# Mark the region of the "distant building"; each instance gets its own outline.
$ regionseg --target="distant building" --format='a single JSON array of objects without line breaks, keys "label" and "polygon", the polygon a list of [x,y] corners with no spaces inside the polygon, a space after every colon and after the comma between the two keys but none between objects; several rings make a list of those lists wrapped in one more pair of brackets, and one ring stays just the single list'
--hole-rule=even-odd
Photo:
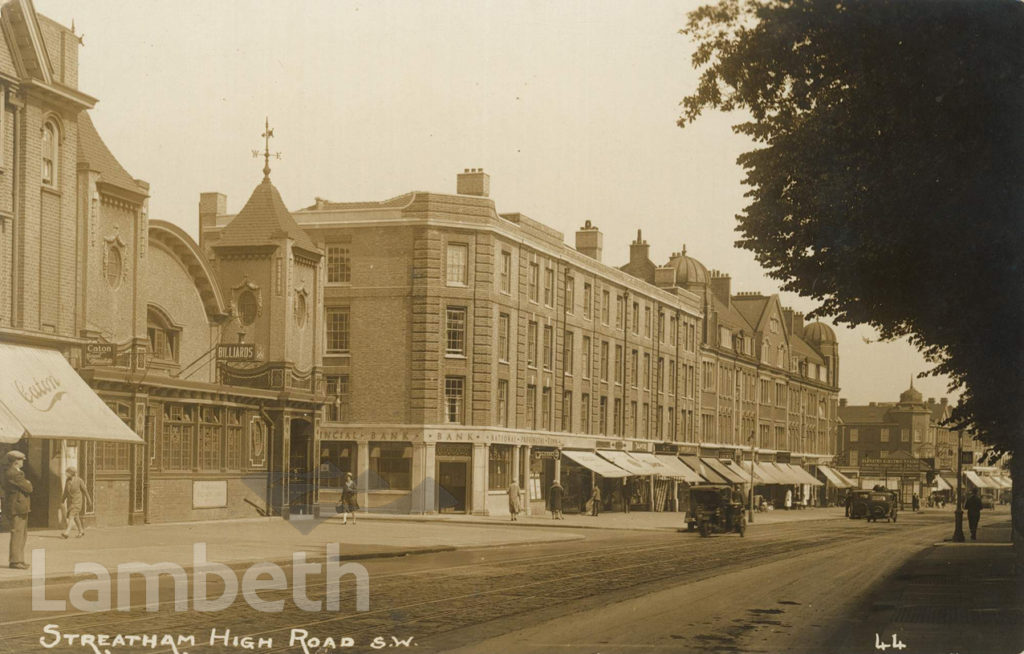
[{"label": "distant building", "polygon": [[[866,405],[849,405],[844,398],[840,400],[839,415],[841,422],[838,446],[837,463],[841,469],[860,476],[862,487],[882,483],[894,488],[901,488],[904,501],[908,503],[914,491],[923,496],[932,491],[927,481],[939,475],[945,484],[956,485],[958,433],[942,423],[951,416],[951,409],[945,397],[937,403],[933,397],[924,402],[922,394],[912,384],[901,394],[898,402],[871,402]],[[964,434],[965,469],[971,469],[982,449],[981,444]],[[910,458],[920,463],[918,473],[901,476],[900,469],[908,466],[900,462]]]}]

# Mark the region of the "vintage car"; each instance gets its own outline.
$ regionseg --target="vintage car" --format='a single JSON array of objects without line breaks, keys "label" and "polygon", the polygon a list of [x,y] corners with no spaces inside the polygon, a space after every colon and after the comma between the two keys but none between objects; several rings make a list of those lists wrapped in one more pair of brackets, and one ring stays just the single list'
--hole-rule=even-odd
[{"label": "vintage car", "polygon": [[870,522],[884,518],[892,522],[896,522],[898,506],[897,494],[890,490],[852,490],[849,500],[850,504],[849,518],[854,519],[865,518]]},{"label": "vintage car", "polygon": [[690,512],[687,521],[688,531],[697,530],[704,538],[713,533],[727,533],[735,531],[744,537],[746,525],[746,516],[741,496],[727,486],[707,485],[690,487]]}]

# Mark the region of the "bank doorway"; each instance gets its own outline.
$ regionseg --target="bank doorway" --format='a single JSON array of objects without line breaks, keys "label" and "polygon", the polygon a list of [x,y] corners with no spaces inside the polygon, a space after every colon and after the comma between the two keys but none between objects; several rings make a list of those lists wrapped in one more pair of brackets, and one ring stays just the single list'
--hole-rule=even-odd
[{"label": "bank doorway", "polygon": [[438,461],[438,509],[440,513],[467,513],[467,501],[469,494],[469,461]]}]

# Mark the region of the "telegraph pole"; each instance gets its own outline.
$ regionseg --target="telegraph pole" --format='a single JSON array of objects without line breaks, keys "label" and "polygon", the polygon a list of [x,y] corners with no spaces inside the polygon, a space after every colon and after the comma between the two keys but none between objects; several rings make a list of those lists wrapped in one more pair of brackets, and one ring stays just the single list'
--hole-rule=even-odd
[{"label": "telegraph pole", "polygon": [[962,495],[963,463],[962,459],[963,449],[963,432],[961,429],[958,433],[957,462],[957,484],[956,495],[955,524],[954,533],[952,539],[953,542],[965,542],[965,537],[963,529],[963,499]]}]

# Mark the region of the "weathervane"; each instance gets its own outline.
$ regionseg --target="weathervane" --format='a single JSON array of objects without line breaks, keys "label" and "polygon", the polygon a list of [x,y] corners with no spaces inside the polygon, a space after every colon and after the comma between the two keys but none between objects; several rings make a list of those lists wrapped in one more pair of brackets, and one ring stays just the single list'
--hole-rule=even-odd
[{"label": "weathervane", "polygon": [[265,179],[268,179],[271,171],[268,160],[272,157],[276,159],[281,159],[281,153],[277,152],[271,153],[269,149],[269,141],[274,135],[273,129],[269,127],[269,118],[265,118],[265,132],[261,135],[265,141],[265,146],[264,151],[254,150],[252,152],[254,158],[258,157],[262,154],[265,160],[265,163],[263,171]]}]

